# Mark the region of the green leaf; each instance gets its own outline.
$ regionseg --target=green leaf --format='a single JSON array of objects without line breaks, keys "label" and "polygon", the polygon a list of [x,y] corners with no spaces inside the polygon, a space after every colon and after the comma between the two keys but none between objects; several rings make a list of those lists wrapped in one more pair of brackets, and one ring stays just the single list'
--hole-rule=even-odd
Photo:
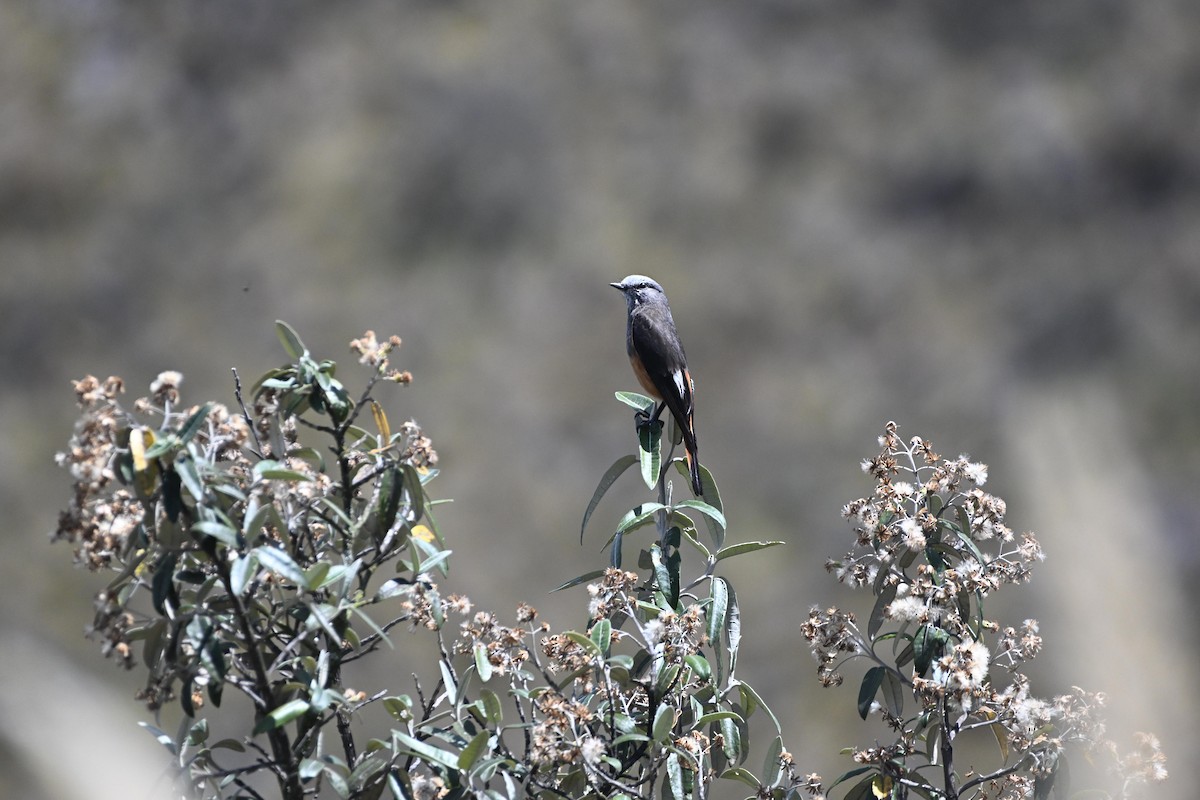
[{"label": "green leaf", "polygon": [[[378,526],[381,533],[391,530],[396,520],[401,500],[405,493],[404,489],[405,473],[400,467],[392,466],[386,473],[378,479],[380,489],[379,500],[377,507],[379,518]],[[372,408],[378,408],[376,403]]]},{"label": "green leaf", "polygon": [[712,666],[705,657],[699,654],[690,654],[684,657],[684,661],[691,670],[695,678],[705,682],[711,678],[712,670]]},{"label": "green leaf", "polygon": [[163,652],[167,624],[167,620],[160,618],[144,628],[130,631],[130,639],[135,640],[139,636],[145,639],[142,649],[142,659],[145,666],[149,667],[153,670]]},{"label": "green leaf", "polygon": [[199,534],[211,536],[232,549],[238,547],[238,533],[234,528],[214,520],[204,520],[193,524],[192,531]]},{"label": "green leaf", "polygon": [[631,466],[638,461],[637,456],[630,453],[617,459],[603,475],[586,509],[581,526],[580,543],[582,544],[587,524],[592,514],[607,491],[618,478]]},{"label": "green leaf", "polygon": [[943,630],[930,625],[923,625],[917,632],[913,643],[916,673],[921,676],[925,675],[933,661],[941,656],[949,635]]},{"label": "green leaf", "polygon": [[194,747],[203,744],[207,739],[209,734],[208,723],[208,719],[201,719],[196,722],[189,728],[186,739],[187,746]]},{"label": "green leaf", "polygon": [[273,389],[283,391],[289,391],[297,387],[294,370],[288,369],[279,369],[270,371],[266,373],[256,382],[254,394],[258,395],[258,390],[265,389]]},{"label": "green leaf", "polygon": [[182,483],[197,502],[202,501],[204,496],[204,489],[202,481],[198,473],[194,460],[186,454],[179,454],[174,460],[173,465]]},{"label": "green leaf", "polygon": [[869,714],[871,706],[884,678],[886,670],[883,666],[877,666],[868,670],[864,676],[858,696],[858,712],[861,718],[865,720]]},{"label": "green leaf", "polygon": [[[701,464],[697,467],[701,477],[702,491],[701,496],[704,502],[714,508],[724,516],[723,504],[719,490],[709,470]],[[725,523],[719,524],[711,517],[706,514],[704,518],[715,548],[719,549],[723,546],[726,528]],[[680,472],[689,477],[686,462],[678,465]]]},{"label": "green leaf", "polygon": [[680,664],[671,664],[660,671],[655,682],[655,689],[660,695],[664,696],[674,688],[681,669]]},{"label": "green leaf", "polygon": [[672,731],[675,720],[675,709],[667,705],[660,705],[656,712],[652,728],[651,737],[653,741],[661,743],[666,742]]},{"label": "green leaf", "polygon": [[758,541],[754,542],[745,542],[722,548],[716,553],[715,559],[718,561],[739,555],[776,546],[786,544],[782,541]]},{"label": "green leaf", "polygon": [[684,790],[683,768],[680,762],[679,754],[673,752],[667,758],[666,764],[667,774],[667,779],[670,785],[671,793],[672,797],[678,800],[683,800],[686,796]]},{"label": "green leaf", "polygon": [[762,784],[770,788],[777,784],[782,774],[782,763],[781,758],[783,750],[783,744],[782,737],[777,735],[769,744],[764,760]]},{"label": "green leaf", "polygon": [[414,575],[428,572],[436,567],[446,574],[446,562],[453,551],[449,550],[438,551],[422,561],[419,557],[419,553],[416,548],[422,548],[426,545],[418,539],[410,539],[413,555],[412,571]]},{"label": "green leaf", "polygon": [[273,710],[261,719],[255,727],[253,733],[255,735],[281,727],[307,713],[310,709],[310,703],[303,699],[297,698],[287,702]]},{"label": "green leaf", "polygon": [[490,678],[492,674],[492,666],[488,658],[487,646],[482,643],[476,643],[473,649],[474,660],[477,672],[479,674],[480,680],[486,683]]},{"label": "green leaf", "polygon": [[902,715],[905,691],[904,686],[899,676],[893,671],[889,669],[885,671],[885,678],[881,686],[884,700],[889,713],[898,718]]},{"label": "green leaf", "polygon": [[259,506],[252,506],[253,510],[244,519],[242,527],[243,536],[249,541],[253,541],[254,539],[262,529],[267,520],[276,510],[270,502]]},{"label": "green leaf", "polygon": [[239,740],[231,738],[226,738],[211,744],[210,748],[214,750],[225,749],[240,753],[244,753],[246,749],[245,745]]},{"label": "green leaf", "polygon": [[729,720],[737,722],[744,722],[743,718],[734,711],[718,711],[705,714],[698,718],[694,724],[693,728],[698,728],[704,725],[724,720]]},{"label": "green leaf", "polygon": [[[741,727],[744,723],[743,719],[736,715],[723,717],[717,722],[723,738],[722,751],[729,761],[737,763],[745,759],[742,750]],[[718,712],[722,713],[733,713],[731,712]]]},{"label": "green leaf", "polygon": [[[926,757],[931,763],[935,763],[940,749],[942,731],[942,727],[940,723],[934,723],[925,733],[925,740],[926,746],[925,751]],[[922,717],[926,716],[923,713]]]},{"label": "green leaf", "polygon": [[605,574],[605,570],[594,570],[572,579],[551,591],[555,592],[570,588],[585,582],[601,577]]},{"label": "green leaf", "polygon": [[883,797],[875,792],[875,782],[879,775],[868,775],[847,792],[842,800],[876,800],[876,798]]},{"label": "green leaf", "polygon": [[[321,589],[339,581],[346,581],[346,586],[349,586],[361,565],[361,559],[357,559],[349,565],[341,564],[331,564],[321,580],[315,582],[314,589]],[[311,570],[305,574],[311,582],[314,577]],[[313,569],[327,562],[318,562]],[[341,594],[345,595],[347,589],[343,589]]]},{"label": "green leaf", "polygon": [[712,558],[712,554],[710,550],[696,538],[694,526],[693,528],[683,527],[681,530],[682,539],[694,547],[699,553],[706,563]]},{"label": "green leaf", "polygon": [[761,706],[773,723],[777,734],[782,734],[782,729],[778,719],[774,713],[757,692],[749,684],[739,681],[737,685],[742,696],[742,704],[747,710],[746,716],[749,717],[749,709],[754,705]]},{"label": "green leaf", "polygon": [[1047,800],[1052,796],[1057,800],[1067,800],[1070,781],[1069,764],[1065,756],[1060,753],[1051,763],[1049,774],[1034,775],[1034,800]]},{"label": "green leaf", "polygon": [[928,497],[926,502],[927,508],[930,514],[936,517],[940,515],[941,511],[944,506],[944,502],[940,495],[933,494]]},{"label": "green leaf", "polygon": [[724,632],[728,607],[729,591],[727,581],[721,577],[714,577],[711,583],[710,592],[710,603],[708,607],[707,634],[710,641],[716,643]]},{"label": "green leaf", "polygon": [[612,629],[611,622],[608,618],[602,618],[595,623],[590,632],[590,637],[593,642],[599,649],[601,655],[608,656],[610,646]]},{"label": "green leaf", "polygon": [[601,654],[597,644],[592,639],[585,635],[576,631],[566,631],[563,635],[586,650],[590,657],[594,657]]},{"label": "green leaf", "polygon": [[652,522],[655,514],[666,507],[658,502],[648,502],[639,505],[625,514],[619,522],[615,533],[623,534]]},{"label": "green leaf", "polygon": [[459,695],[462,688],[457,680],[450,663],[444,658],[439,660],[438,665],[441,672],[443,684],[446,691],[448,700],[453,704],[457,704]]},{"label": "green leaf", "polygon": [[292,327],[282,320],[276,320],[276,333],[284,349],[292,359],[298,360],[309,352]]},{"label": "green leaf", "polygon": [[393,730],[393,737],[397,745],[396,750],[403,748],[404,752],[410,753],[433,763],[438,764],[451,770],[458,770],[458,759],[454,753],[432,746],[401,731]]},{"label": "green leaf", "polygon": [[306,577],[303,571],[287,553],[280,549],[270,545],[263,545],[253,550],[252,554],[256,556],[262,567],[299,587],[306,587]]},{"label": "green leaf", "polygon": [[396,697],[387,697],[382,700],[382,704],[385,710],[394,718],[403,722],[412,719],[411,706],[411,699],[407,695]]},{"label": "green leaf", "polygon": [[642,478],[648,488],[652,490],[657,486],[661,468],[661,436],[663,424],[659,419],[638,425],[637,432],[639,443],[639,456]]},{"label": "green leaf", "polygon": [[502,721],[503,711],[501,700],[494,691],[484,688],[480,690],[480,701],[486,720],[493,725],[497,725]]},{"label": "green leaf", "polygon": [[171,524],[177,522],[184,507],[181,492],[182,481],[177,471],[172,468],[164,468],[162,472],[162,494],[164,510]]},{"label": "green leaf", "polygon": [[635,392],[619,391],[615,393],[616,399],[637,410],[648,414],[653,412],[656,405],[656,401],[649,397]]},{"label": "green leaf", "polygon": [[865,767],[858,767],[850,770],[844,773],[835,780],[829,787],[830,790],[849,779],[858,776],[872,769],[869,765]]},{"label": "green leaf", "polygon": [[962,505],[956,507],[958,514],[960,525],[966,525],[961,530],[953,524],[945,520],[940,520],[939,523],[942,527],[950,529],[972,554],[977,561],[981,564],[986,563],[986,559],[982,552],[970,535],[969,519],[966,511]]},{"label": "green leaf", "polygon": [[326,781],[337,796],[342,800],[349,800],[350,794],[350,788],[344,776],[327,765],[324,771]]},{"label": "green leaf", "polygon": [[175,450],[180,447],[180,443],[177,437],[173,434],[167,433],[167,434],[155,440],[153,444],[144,451],[143,457],[148,460],[152,460],[157,459],[167,453]]},{"label": "green leaf", "polygon": [[[340,642],[343,637],[334,628],[331,622],[330,613],[337,614],[337,609],[327,604],[312,603],[307,605],[308,613],[305,623],[310,631],[319,628],[325,632],[331,642]],[[351,608],[356,612],[365,617],[359,609]]]},{"label": "green leaf", "polygon": [[327,584],[327,578],[333,565],[325,561],[320,561],[307,568],[304,572],[304,580],[302,584],[306,589],[315,590]]},{"label": "green leaf", "polygon": [[230,590],[236,596],[242,596],[257,573],[258,563],[255,554],[251,553],[235,559],[230,568]]},{"label": "green leaf", "polygon": [[750,771],[740,767],[736,767],[725,770],[719,777],[722,779],[730,779],[737,780],[757,790],[760,785],[759,781]]},{"label": "green leaf", "polygon": [[167,616],[167,603],[170,602],[173,611],[179,607],[178,598],[174,583],[174,578],[177,556],[173,554],[167,554],[156,568],[152,580],[152,604],[156,612],[162,616]]},{"label": "green leaf", "polygon": [[674,508],[690,508],[709,518],[723,530],[727,525],[725,517],[722,511],[716,507],[703,500],[695,499],[686,499],[675,504]]},{"label": "green leaf", "polygon": [[[896,657],[895,666],[899,668],[903,667],[910,662],[914,660],[915,653],[911,639],[900,651]],[[897,643],[901,640],[897,639]]]},{"label": "green leaf", "polygon": [[869,619],[867,631],[868,637],[873,639],[885,620],[887,607],[894,601],[897,591],[897,585],[890,585],[884,587],[873,608]]},{"label": "green leaf", "polygon": [[490,730],[484,729],[474,736],[460,754],[457,760],[457,765],[459,769],[467,771],[477,762],[488,746],[491,735]]},{"label": "green leaf", "polygon": [[633,657],[627,654],[616,654],[608,657],[607,661],[613,668],[625,670],[627,672],[632,672],[635,661]]},{"label": "green leaf", "polygon": [[170,735],[158,728],[145,722],[137,722],[138,725],[155,737],[155,739],[173,755],[177,754],[177,748],[173,739]]},{"label": "green leaf", "polygon": [[729,668],[731,677],[735,669],[739,651],[742,634],[741,615],[736,593],[732,584],[726,582],[729,596],[725,627],[725,633],[729,649]]},{"label": "green leaf", "polygon": [[349,780],[354,800],[379,800],[385,788],[389,750],[376,750],[368,752],[365,758],[360,759],[350,776]]},{"label": "green leaf", "polygon": [[200,430],[212,408],[212,403],[208,402],[203,405],[193,413],[185,423],[179,432],[178,439],[180,445],[185,445],[191,441]]},{"label": "green leaf", "polygon": [[677,550],[673,549],[666,555],[660,545],[656,543],[650,547],[651,561],[653,565],[658,590],[665,596],[668,607],[674,609],[678,604],[680,589],[680,558]]},{"label": "green leaf", "polygon": [[644,734],[636,732],[631,732],[619,736],[613,739],[611,743],[613,747],[628,742],[650,742],[651,738]]},{"label": "green leaf", "polygon": [[311,477],[303,472],[289,468],[274,460],[264,460],[254,464],[253,473],[263,479],[270,479],[303,482],[311,481]]}]

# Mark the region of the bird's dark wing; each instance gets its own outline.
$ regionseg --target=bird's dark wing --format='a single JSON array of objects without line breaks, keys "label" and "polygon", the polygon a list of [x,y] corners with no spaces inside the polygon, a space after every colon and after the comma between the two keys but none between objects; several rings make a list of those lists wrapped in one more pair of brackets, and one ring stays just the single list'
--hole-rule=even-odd
[{"label": "bird's dark wing", "polygon": [[699,471],[698,448],[693,419],[694,405],[692,381],[686,365],[686,358],[677,334],[668,308],[663,304],[646,306],[634,311],[629,318],[628,344],[635,371],[641,381],[643,377],[651,382],[660,398],[670,411],[683,436],[693,491],[698,497],[703,492]]},{"label": "bird's dark wing", "polygon": [[652,306],[636,310],[630,321],[630,346],[641,362],[646,374],[680,425],[690,432],[693,409],[692,388],[686,365],[686,358],[669,312],[659,307]]}]

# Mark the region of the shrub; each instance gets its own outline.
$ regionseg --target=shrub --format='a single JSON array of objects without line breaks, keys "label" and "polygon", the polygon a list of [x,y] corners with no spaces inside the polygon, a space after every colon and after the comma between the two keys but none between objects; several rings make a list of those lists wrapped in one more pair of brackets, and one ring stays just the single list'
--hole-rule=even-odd
[{"label": "shrub", "polygon": [[[173,733],[145,724],[174,758],[177,789],[188,797],[523,797],[707,798],[718,779],[748,787],[755,797],[822,796],[821,779],[800,773],[762,696],[737,675],[742,620],[735,589],[718,571],[722,562],[781,542],[728,542],[719,490],[705,469],[702,498],[674,499],[670,471],[687,474],[645,396],[617,393],[636,410],[638,448],[606,471],[584,515],[583,530],[610,485],[635,464],[655,497],[624,514],[611,536],[607,566],[564,583],[561,589],[588,584],[588,628],[556,632],[524,603],[510,621],[440,587],[450,558],[426,487],[437,475],[437,453],[414,421],[394,427],[375,394],[387,384],[407,384],[412,376],[390,367],[399,339],[380,341],[370,331],[351,345],[368,374],[357,395],[335,377],[336,364],[312,356],[291,327],[276,327],[291,361],[256,380],[246,398],[235,372],[236,407],[182,404],[179,373],[163,373],[127,411],[120,379],[85,378],[74,386],[83,413],[61,463],[71,471],[75,492],[55,535],[73,543],[79,563],[114,575],[97,599],[93,634],[120,664],[147,674],[139,696],[157,719],[177,702],[182,721]],[[832,567],[842,579],[877,595],[865,633],[846,612],[814,610],[805,626],[824,684],[836,685],[842,656],[870,658],[858,701],[860,715],[878,714],[896,735],[895,744],[856,751],[849,797],[1043,796],[1061,772],[1067,742],[1100,743],[1097,696],[1080,693],[1050,702],[1034,701],[1018,669],[1040,646],[1035,623],[1004,629],[983,617],[982,600],[1002,584],[1022,581],[1040,552],[1030,536],[1016,540],[1003,524],[1003,503],[980,490],[986,471],[965,459],[941,462],[920,439],[904,447],[889,425],[882,454],[867,465],[877,481],[875,495],[846,507],[857,526],[855,548]],[[365,657],[380,658],[398,635],[429,636],[436,645],[435,686],[364,693],[343,681],[344,666]],[[952,760],[958,737],[985,728],[996,734],[1005,765],[989,776],[959,776]],[[240,719],[227,713],[229,696],[241,697],[254,714],[237,736],[215,739],[209,721]],[[364,740],[350,720],[375,703],[390,715],[392,727]],[[1162,777],[1158,747],[1149,745],[1144,762],[1126,761],[1131,780]],[[770,733],[752,763],[749,732],[755,713]],[[624,553],[638,536],[637,570],[625,569]],[[905,470],[915,483],[893,480]]]}]

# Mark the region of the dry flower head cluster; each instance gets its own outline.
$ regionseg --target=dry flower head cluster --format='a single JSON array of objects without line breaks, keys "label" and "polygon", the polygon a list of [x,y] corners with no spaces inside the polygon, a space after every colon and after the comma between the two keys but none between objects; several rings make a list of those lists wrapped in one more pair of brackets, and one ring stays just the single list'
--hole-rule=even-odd
[{"label": "dry flower head cluster", "polygon": [[[1104,696],[1077,689],[1048,700],[1035,697],[1021,668],[1044,648],[1037,621],[1029,618],[1016,627],[983,617],[984,600],[1004,586],[1027,582],[1044,553],[1032,533],[1016,533],[1006,524],[1006,502],[985,490],[988,468],[964,455],[945,460],[920,436],[903,442],[890,422],[880,438],[880,454],[862,462],[862,469],[876,481],[873,494],[845,505],[842,515],[854,526],[855,544],[841,559],[828,561],[826,568],[847,586],[869,589],[877,599],[866,630],[853,613],[836,608],[813,608],[801,629],[817,661],[820,682],[828,687],[842,683],[841,667],[850,659],[864,659],[874,665],[867,676],[883,697],[861,711],[878,713],[897,736],[895,744],[856,750],[854,760],[877,767],[881,778],[928,789],[925,779],[906,767],[928,762],[944,770],[947,797],[972,788],[980,798],[1025,798],[1039,782],[1052,781],[1069,745],[1079,745],[1091,754],[1108,753],[1123,797],[1137,786],[1165,779],[1164,759],[1155,738],[1140,734],[1138,751],[1121,757],[1106,735],[1103,719]],[[1004,763],[989,775],[970,774],[957,783],[949,768],[957,736],[988,728],[1003,745]],[[918,711],[902,714],[903,696],[915,697]]]}]

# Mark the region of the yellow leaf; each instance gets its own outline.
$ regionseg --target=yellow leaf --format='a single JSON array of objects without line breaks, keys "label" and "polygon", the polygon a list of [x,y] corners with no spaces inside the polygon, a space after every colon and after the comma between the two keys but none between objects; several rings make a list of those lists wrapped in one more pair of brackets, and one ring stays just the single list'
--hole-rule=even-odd
[{"label": "yellow leaf", "polygon": [[373,400],[371,404],[371,408],[376,426],[381,436],[381,445],[385,446],[390,442],[391,436],[390,427],[385,412],[377,402]]},{"label": "yellow leaf", "polygon": [[412,530],[411,535],[416,538],[427,543],[432,543],[435,537],[432,531],[426,526],[422,524],[417,524]]},{"label": "yellow leaf", "polygon": [[892,792],[893,780],[887,776],[880,775],[875,777],[872,783],[872,795],[879,800],[883,800],[891,796]]},{"label": "yellow leaf", "polygon": [[991,727],[998,744],[1002,760],[1007,763],[1009,756],[1009,741],[1007,732],[1001,725],[993,725]]},{"label": "yellow leaf", "polygon": [[135,472],[144,472],[147,468],[147,461],[145,455],[146,449],[154,444],[155,438],[154,433],[147,428],[138,426],[130,432],[129,445]]},{"label": "yellow leaf", "polygon": [[134,483],[140,497],[148,497],[153,493],[157,479],[158,469],[157,463],[148,462],[145,455],[147,448],[153,445],[155,438],[154,433],[147,428],[139,426],[130,432],[129,446],[134,468]]}]

